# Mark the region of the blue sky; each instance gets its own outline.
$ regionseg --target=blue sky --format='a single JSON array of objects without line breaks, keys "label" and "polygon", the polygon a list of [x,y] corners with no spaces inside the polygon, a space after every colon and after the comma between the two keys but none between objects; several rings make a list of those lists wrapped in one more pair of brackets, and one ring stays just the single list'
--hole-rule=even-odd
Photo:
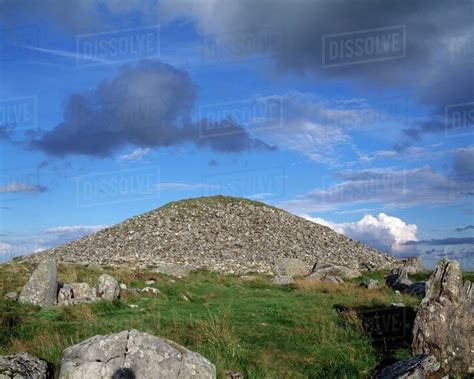
[{"label": "blue sky", "polygon": [[472,202],[474,170],[473,2],[413,2],[388,6],[375,1],[300,1],[298,5],[284,0],[229,3],[222,1],[191,1],[181,2],[134,0],[124,4],[113,0],[59,1],[0,0],[0,140],[1,162],[0,191],[0,261],[61,244],[177,199],[218,194],[241,196],[273,204],[400,257],[420,254],[428,267],[445,255],[458,260],[465,269],[474,269],[474,207]]}]

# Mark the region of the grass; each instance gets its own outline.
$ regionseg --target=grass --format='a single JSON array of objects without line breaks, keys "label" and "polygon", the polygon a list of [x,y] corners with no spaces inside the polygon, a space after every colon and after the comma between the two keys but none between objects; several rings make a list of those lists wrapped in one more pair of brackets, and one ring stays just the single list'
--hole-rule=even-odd
[{"label": "grass", "polygon": [[[358,286],[359,279],[340,285],[332,285],[326,283],[297,281],[293,286],[272,286],[268,277],[261,276],[254,282],[243,282],[237,277],[199,271],[184,279],[172,279],[164,275],[143,271],[104,269],[61,265],[59,271],[60,281],[83,281],[94,284],[100,274],[106,272],[133,287],[144,287],[144,281],[152,277],[156,280],[155,287],[160,289],[161,295],[125,296],[120,300],[46,309],[5,301],[3,295],[10,291],[20,291],[32,269],[26,263],[14,262],[0,266],[0,354],[27,351],[52,363],[57,374],[62,350],[66,347],[98,334],[109,334],[133,328],[169,339],[200,353],[217,365],[218,377],[223,378],[228,370],[243,372],[246,378],[367,378],[382,357],[354,319],[343,322],[333,306],[337,305],[354,306],[384,306],[398,301],[414,307],[420,299],[407,295],[398,295],[387,289],[367,290]],[[408,352],[401,350],[395,353],[404,357]],[[384,274],[371,274],[365,276],[380,277]],[[131,304],[139,306],[131,309]]]}]

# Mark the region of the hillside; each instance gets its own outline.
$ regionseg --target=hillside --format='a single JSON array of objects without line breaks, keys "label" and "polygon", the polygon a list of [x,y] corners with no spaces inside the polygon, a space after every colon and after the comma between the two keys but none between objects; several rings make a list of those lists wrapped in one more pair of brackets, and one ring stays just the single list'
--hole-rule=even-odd
[{"label": "hillside", "polygon": [[311,266],[320,260],[340,263],[363,271],[387,268],[395,262],[395,258],[388,256],[335,232],[329,228],[306,220],[266,204],[233,197],[216,196],[184,200],[171,203],[150,212],[128,219],[123,222],[76,241],[30,256],[28,261],[37,262],[48,256],[63,262],[117,266],[151,267],[164,263],[175,263],[227,273],[257,272],[270,273],[276,260],[287,257],[299,258]]}]

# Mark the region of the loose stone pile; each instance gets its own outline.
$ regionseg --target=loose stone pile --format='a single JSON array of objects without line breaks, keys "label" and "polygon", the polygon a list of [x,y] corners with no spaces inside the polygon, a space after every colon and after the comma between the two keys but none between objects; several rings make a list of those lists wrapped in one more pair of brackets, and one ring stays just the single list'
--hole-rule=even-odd
[{"label": "loose stone pile", "polygon": [[238,198],[216,196],[216,197],[192,199],[169,204],[156,210],[129,219],[121,223],[71,243],[33,255],[26,259],[36,263],[48,258],[53,258],[58,261],[100,265],[156,268],[160,273],[168,271],[179,265],[183,276],[190,270],[203,267],[213,271],[242,274],[249,272],[272,273],[277,260],[284,258],[297,258],[311,267],[317,262],[341,262],[346,266],[361,272],[394,267],[397,262],[395,258],[372,249],[362,243],[351,240],[327,227],[314,223],[265,204]]}]

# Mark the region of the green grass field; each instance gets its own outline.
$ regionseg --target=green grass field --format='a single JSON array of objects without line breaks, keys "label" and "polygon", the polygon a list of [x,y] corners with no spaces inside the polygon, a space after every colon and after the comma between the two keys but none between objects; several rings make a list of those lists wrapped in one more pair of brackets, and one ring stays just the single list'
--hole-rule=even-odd
[{"label": "green grass field", "polygon": [[[144,287],[144,280],[155,279],[160,295],[123,296],[120,300],[46,309],[24,305],[4,300],[4,294],[10,291],[20,291],[32,269],[25,263],[14,262],[0,265],[0,354],[27,351],[54,364],[57,375],[62,349],[97,334],[107,334],[133,328],[172,340],[202,354],[216,364],[218,376],[222,378],[227,370],[241,371],[248,378],[367,378],[383,356],[373,348],[370,338],[365,335],[356,319],[344,319],[334,310],[334,305],[357,306],[382,306],[401,301],[409,306],[416,306],[420,299],[409,295],[398,295],[386,288],[367,290],[358,286],[359,278],[342,286],[299,280],[294,285],[278,287],[271,285],[268,277],[260,276],[256,282],[243,282],[237,277],[199,271],[184,279],[176,279],[145,271],[134,271],[122,269],[105,270],[121,282],[133,287]],[[103,270],[60,265],[60,280],[67,282],[88,282],[93,285]],[[382,279],[384,273],[370,273],[367,277]],[[408,351],[399,351],[395,354],[404,358]],[[130,308],[129,304],[136,304],[139,308]]]}]

